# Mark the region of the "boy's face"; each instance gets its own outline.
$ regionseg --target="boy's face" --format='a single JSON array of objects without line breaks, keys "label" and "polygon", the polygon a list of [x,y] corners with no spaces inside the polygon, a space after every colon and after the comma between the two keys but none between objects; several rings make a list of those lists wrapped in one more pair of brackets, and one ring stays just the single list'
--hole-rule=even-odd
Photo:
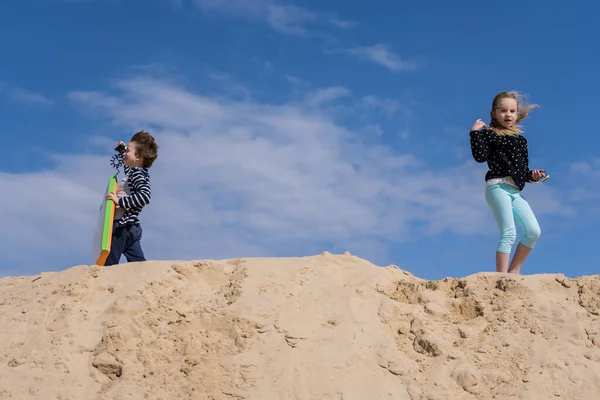
[{"label": "boy's face", "polygon": [[141,167],[143,164],[143,157],[136,157],[137,145],[135,142],[129,142],[128,146],[123,158],[124,164],[130,167]]}]

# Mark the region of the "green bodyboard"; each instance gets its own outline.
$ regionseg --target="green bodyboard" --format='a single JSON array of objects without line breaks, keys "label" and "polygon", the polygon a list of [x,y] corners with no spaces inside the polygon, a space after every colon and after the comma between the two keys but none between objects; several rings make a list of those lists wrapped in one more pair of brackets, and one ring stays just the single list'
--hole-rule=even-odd
[{"label": "green bodyboard", "polygon": [[115,208],[115,203],[111,200],[106,200],[106,195],[109,193],[116,193],[118,186],[116,176],[112,175],[109,179],[106,191],[103,195],[100,211],[97,222],[96,231],[94,237],[92,258],[93,256],[93,263],[96,265],[104,266],[111,247]]}]

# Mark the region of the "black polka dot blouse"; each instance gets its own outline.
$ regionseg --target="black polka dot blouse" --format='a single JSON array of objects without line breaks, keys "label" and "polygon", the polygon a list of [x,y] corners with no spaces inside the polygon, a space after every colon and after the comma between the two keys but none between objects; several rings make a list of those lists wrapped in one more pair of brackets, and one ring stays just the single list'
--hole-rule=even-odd
[{"label": "black polka dot blouse", "polygon": [[511,176],[521,191],[527,182],[532,182],[532,172],[529,168],[528,163],[528,153],[527,140],[523,135],[505,136],[501,136],[490,130],[483,128],[480,130],[470,132],[470,141],[472,153],[475,160],[480,163],[487,162],[489,169],[485,176],[485,180]]}]

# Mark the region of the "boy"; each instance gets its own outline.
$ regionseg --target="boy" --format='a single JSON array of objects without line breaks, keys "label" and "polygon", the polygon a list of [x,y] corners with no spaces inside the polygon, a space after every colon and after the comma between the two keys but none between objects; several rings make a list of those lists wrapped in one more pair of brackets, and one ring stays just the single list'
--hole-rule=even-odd
[{"label": "boy", "polygon": [[134,134],[126,147],[124,142],[119,142],[117,149],[121,148],[120,152],[123,160],[125,176],[118,188],[117,194],[111,193],[107,195],[107,200],[111,200],[116,204],[111,248],[105,263],[106,266],[118,264],[121,257],[124,254],[128,262],[146,261],[141,245],[142,229],[138,217],[144,206],[150,202],[151,194],[151,188],[149,178],[149,169],[158,156],[158,146],[151,134],[142,130]]}]

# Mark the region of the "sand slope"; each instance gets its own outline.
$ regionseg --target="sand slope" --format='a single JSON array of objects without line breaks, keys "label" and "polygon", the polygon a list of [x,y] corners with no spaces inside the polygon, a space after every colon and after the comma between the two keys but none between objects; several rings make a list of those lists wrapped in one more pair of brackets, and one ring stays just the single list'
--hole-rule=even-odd
[{"label": "sand slope", "polygon": [[379,268],[355,256],[325,254],[312,257],[281,259],[245,259],[187,262],[150,262],[105,268],[82,266],[34,277],[0,279],[0,399],[218,399],[316,399],[320,400],[381,399],[597,399],[600,392],[600,276],[571,279],[553,275],[515,277],[503,274],[488,273],[440,281],[423,281],[394,266]]}]

